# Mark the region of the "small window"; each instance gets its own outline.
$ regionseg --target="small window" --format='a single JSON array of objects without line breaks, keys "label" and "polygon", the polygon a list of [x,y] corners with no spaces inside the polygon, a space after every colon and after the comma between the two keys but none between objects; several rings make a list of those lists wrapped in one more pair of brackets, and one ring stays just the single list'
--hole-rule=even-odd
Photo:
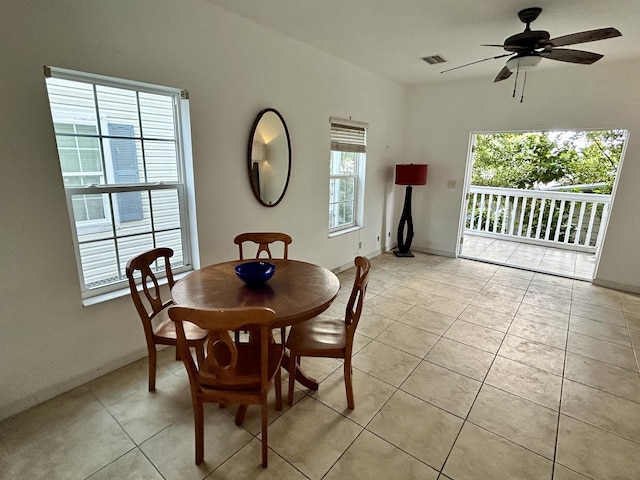
[{"label": "small window", "polygon": [[330,183],[329,188],[329,232],[334,233],[360,226],[362,226],[364,189],[364,177],[366,158],[366,140],[367,124],[347,120],[331,119]]},{"label": "small window", "polygon": [[83,299],[126,287],[125,265],[129,259],[142,252],[158,246],[167,246],[174,250],[172,269],[176,272],[188,270],[191,265],[187,211],[187,195],[184,174],[185,148],[182,129],[188,127],[186,92],[173,88],[144,84],[56,68],[48,66],[45,70],[48,96],[56,139],[59,159],[71,221]]}]

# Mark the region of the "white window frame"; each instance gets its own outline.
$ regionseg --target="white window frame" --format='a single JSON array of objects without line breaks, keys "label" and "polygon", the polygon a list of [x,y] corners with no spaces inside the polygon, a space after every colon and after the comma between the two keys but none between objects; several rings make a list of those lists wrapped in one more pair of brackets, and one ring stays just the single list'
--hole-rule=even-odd
[{"label": "white window frame", "polygon": [[[364,199],[366,164],[366,148],[368,128],[368,124],[339,118],[330,117],[330,135],[331,141],[329,177],[329,207],[328,216],[329,235],[333,236],[359,229],[363,227],[364,211]],[[352,204],[353,221],[331,227],[332,217],[336,215],[333,207],[337,202],[332,202],[331,193],[332,184],[335,179],[350,179],[354,179],[353,206]],[[353,152],[356,156],[356,165],[353,174],[334,174],[331,170],[332,156],[343,152]]]},{"label": "white window frame", "polygon": [[[121,258],[117,240],[138,236],[152,239],[152,247],[167,246],[157,242],[157,236],[168,232],[179,233],[181,249],[173,258],[172,269],[174,275],[193,269],[194,259],[192,252],[197,256],[197,245],[193,244],[191,231],[195,229],[195,219],[188,217],[193,203],[191,190],[193,183],[192,176],[188,92],[179,89],[91,74],[54,67],[45,67],[45,77],[62,79],[85,83],[95,86],[104,86],[171,97],[173,101],[174,137],[176,156],[177,181],[116,184],[114,180],[113,164],[105,161],[103,150],[104,185],[64,186],[69,214],[83,303],[87,305],[113,297],[116,292],[129,289],[123,266],[129,258]],[[103,236],[102,240],[114,240],[115,266],[118,279],[105,280],[104,285],[88,285],[85,279],[80,248],[82,244],[78,236],[77,223],[75,219],[72,200],[73,195],[100,194],[109,201],[105,201],[105,221],[95,220],[81,221],[82,226],[100,225],[108,226],[113,230],[109,236]],[[120,213],[112,205],[117,205],[112,195],[125,192],[140,192],[141,196],[148,196],[150,202],[153,192],[168,191],[176,191],[179,220],[179,228],[174,227],[164,230],[155,228],[152,207],[150,213],[149,228],[127,235],[118,235],[117,228],[120,224]],[[97,137],[102,150],[110,149],[110,141],[103,142],[110,138],[107,122],[97,114],[97,120],[99,124]],[[144,145],[144,140],[156,140],[145,136],[141,130],[140,135],[134,139]],[[158,271],[158,277],[165,277],[164,272]],[[140,121],[140,106],[136,112]],[[148,249],[144,248],[133,255]]]}]

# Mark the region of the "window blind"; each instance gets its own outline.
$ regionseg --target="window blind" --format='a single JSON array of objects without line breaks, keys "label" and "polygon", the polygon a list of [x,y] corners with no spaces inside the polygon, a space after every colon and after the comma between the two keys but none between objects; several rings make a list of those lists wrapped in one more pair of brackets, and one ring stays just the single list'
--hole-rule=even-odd
[{"label": "window blind", "polygon": [[337,151],[366,153],[366,129],[367,125],[354,122],[342,121],[335,119],[331,119],[331,150]]}]

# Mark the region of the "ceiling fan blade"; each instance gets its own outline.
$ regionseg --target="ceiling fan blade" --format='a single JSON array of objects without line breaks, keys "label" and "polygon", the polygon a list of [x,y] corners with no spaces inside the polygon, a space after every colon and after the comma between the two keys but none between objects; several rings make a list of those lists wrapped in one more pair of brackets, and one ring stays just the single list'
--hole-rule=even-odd
[{"label": "ceiling fan blade", "polygon": [[497,59],[500,58],[513,55],[513,53],[508,53],[500,55],[499,55],[479,60],[462,65],[445,70],[444,70],[439,73],[445,73],[454,70],[458,69],[475,64],[489,60]]},{"label": "ceiling fan blade", "polygon": [[539,55],[545,58],[565,62],[581,64],[591,64],[602,58],[603,54],[571,49],[560,49],[552,48],[554,49],[542,51]]},{"label": "ceiling fan blade", "polygon": [[530,46],[515,45],[495,44],[482,44],[479,46],[498,47],[508,49],[517,50],[515,49],[522,50],[530,50],[533,48]]},{"label": "ceiling fan blade", "polygon": [[506,67],[503,67],[495,78],[494,83],[499,81],[504,80],[510,77],[512,73],[510,69],[505,66]]},{"label": "ceiling fan blade", "polygon": [[589,42],[611,38],[617,37],[623,35],[617,29],[611,27],[607,28],[598,29],[580,32],[559,37],[549,40],[549,42],[553,47],[570,45]]}]

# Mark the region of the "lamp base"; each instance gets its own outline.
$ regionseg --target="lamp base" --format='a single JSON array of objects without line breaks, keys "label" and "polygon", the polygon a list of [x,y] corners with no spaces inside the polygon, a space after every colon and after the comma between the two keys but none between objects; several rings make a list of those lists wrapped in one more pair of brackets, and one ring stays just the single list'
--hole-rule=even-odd
[{"label": "lamp base", "polygon": [[406,252],[401,252],[397,250],[394,250],[393,253],[394,253],[396,257],[414,257],[414,253],[413,255],[410,251]]}]

